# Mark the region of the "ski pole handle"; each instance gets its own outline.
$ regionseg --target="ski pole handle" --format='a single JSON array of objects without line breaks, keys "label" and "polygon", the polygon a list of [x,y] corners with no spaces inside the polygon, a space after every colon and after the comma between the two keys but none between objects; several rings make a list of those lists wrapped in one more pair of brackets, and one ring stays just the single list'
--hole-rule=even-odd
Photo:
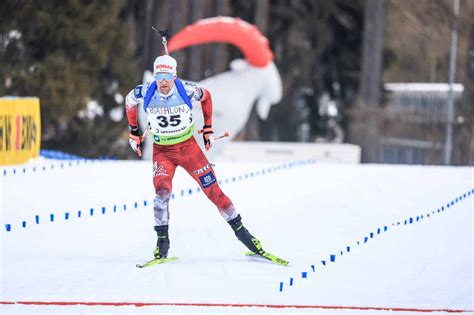
[{"label": "ski pole handle", "polygon": [[145,139],[147,132],[148,129],[145,129],[144,134],[140,136],[139,140],[140,142],[137,146],[137,154],[140,159],[142,157],[142,153],[143,143]]},{"label": "ski pole handle", "polygon": [[162,37],[162,42],[165,49],[166,55],[169,55],[167,44],[167,41],[165,37]]}]

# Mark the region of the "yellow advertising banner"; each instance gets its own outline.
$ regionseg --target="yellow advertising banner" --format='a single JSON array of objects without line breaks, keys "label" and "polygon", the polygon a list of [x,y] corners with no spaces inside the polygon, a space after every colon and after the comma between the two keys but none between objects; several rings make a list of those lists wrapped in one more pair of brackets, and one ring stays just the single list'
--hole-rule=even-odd
[{"label": "yellow advertising banner", "polygon": [[30,159],[38,156],[40,151],[41,137],[40,103],[38,98],[28,98],[6,97],[0,99],[0,165],[9,165],[25,163]]}]

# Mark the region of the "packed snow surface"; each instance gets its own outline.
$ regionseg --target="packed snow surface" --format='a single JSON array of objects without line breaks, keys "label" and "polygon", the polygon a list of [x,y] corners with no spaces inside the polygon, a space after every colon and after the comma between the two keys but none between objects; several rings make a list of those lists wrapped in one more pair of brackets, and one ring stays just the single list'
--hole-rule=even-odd
[{"label": "packed snow surface", "polygon": [[[41,159],[25,165],[0,169],[1,256],[0,275],[0,314],[53,313],[83,314],[88,313],[246,313],[273,313],[376,314],[391,308],[406,313],[415,313],[419,310],[454,310],[473,311],[473,231],[474,169],[466,167],[394,166],[382,165],[326,165],[313,161],[273,164],[239,163],[217,163],[215,172],[223,190],[230,197],[249,231],[259,238],[266,250],[291,262],[287,267],[252,260],[245,256],[246,249],[235,237],[231,229],[188,174],[179,168],[174,179],[174,198],[170,203],[170,256],[179,256],[178,261],[140,270],[134,266],[151,258],[156,239],[153,216],[152,166],[150,161],[61,161]],[[274,308],[276,305],[308,306],[309,308]],[[54,302],[46,305],[17,304],[24,302]]]}]

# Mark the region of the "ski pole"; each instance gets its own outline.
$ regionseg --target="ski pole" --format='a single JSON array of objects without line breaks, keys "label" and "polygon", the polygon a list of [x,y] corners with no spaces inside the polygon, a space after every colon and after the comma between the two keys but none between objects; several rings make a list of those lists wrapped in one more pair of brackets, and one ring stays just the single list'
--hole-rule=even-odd
[{"label": "ski pole", "polygon": [[161,34],[162,39],[162,43],[165,49],[166,55],[169,55],[167,44],[167,37],[169,38],[170,35],[168,30],[162,30],[158,29],[153,26],[152,25],[152,29],[156,31]]},{"label": "ski pole", "polygon": [[141,141],[143,141],[145,139],[147,132],[148,128],[146,129],[145,130],[141,137]]},{"label": "ski pole", "polygon": [[142,143],[144,142],[147,132],[148,129],[145,129],[144,133],[140,136],[140,144],[138,146],[137,153],[138,157],[142,158]]},{"label": "ski pole", "polygon": [[[214,139],[214,141],[217,140],[227,137],[231,136],[230,135],[229,132],[224,132],[224,134],[218,137],[214,137],[213,141]],[[198,134],[201,134],[205,131],[201,130],[198,130]]]},{"label": "ski pole", "polygon": [[224,133],[224,134],[216,138],[213,139],[216,140],[217,140],[221,139],[225,137],[229,137],[231,135],[227,132]]}]

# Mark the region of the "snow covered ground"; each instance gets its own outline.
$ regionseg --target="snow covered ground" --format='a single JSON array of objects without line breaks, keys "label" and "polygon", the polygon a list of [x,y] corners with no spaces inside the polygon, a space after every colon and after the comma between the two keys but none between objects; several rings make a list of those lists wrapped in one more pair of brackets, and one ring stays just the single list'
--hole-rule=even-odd
[{"label": "snow covered ground", "polygon": [[290,266],[284,267],[251,260],[244,255],[246,250],[190,177],[180,169],[175,176],[170,225],[171,255],[179,257],[179,261],[146,269],[136,269],[135,264],[151,258],[156,236],[153,230],[151,161],[66,161],[38,160],[20,167],[0,168],[0,255],[0,314],[90,314],[180,313],[191,314],[218,313],[241,314],[295,313],[312,314],[369,314],[388,313],[390,308],[404,314],[427,310],[441,313],[455,310],[468,312],[473,310],[473,232],[474,168],[451,167],[367,165],[325,165],[307,161],[288,164],[218,163],[215,169],[224,191],[233,201],[249,230],[261,240],[265,249],[290,261]]}]

